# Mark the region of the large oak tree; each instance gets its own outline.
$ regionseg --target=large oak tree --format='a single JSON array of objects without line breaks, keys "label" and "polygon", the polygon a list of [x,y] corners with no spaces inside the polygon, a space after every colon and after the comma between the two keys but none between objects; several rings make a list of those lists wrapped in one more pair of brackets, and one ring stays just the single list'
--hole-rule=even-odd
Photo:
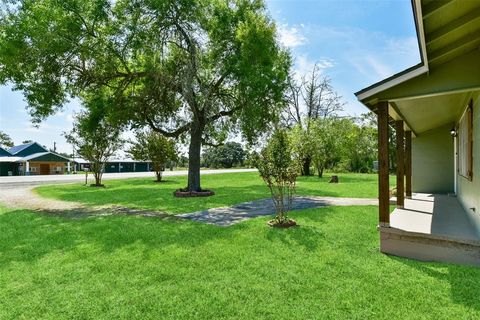
[{"label": "large oak tree", "polygon": [[282,106],[290,60],[289,54],[278,45],[275,26],[268,16],[263,1],[257,0],[35,0],[4,1],[0,8],[0,83],[12,82],[15,89],[24,93],[33,121],[39,121],[61,109],[69,97],[79,97],[100,90],[108,92],[114,101],[110,111],[112,119],[135,128],[147,126],[164,136],[189,139],[189,164],[188,191],[200,191],[200,154],[202,144],[218,143],[229,131],[236,130],[249,140],[254,140],[258,133],[264,131],[272,120],[276,120]]}]

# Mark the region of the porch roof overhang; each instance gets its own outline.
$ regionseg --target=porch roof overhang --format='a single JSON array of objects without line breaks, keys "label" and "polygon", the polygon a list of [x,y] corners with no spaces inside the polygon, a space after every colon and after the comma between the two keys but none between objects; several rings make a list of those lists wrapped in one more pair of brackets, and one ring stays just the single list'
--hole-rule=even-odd
[{"label": "porch roof overhang", "polygon": [[389,101],[389,116],[394,120],[404,120],[406,130],[412,130],[415,136],[434,128],[454,122],[473,92],[480,90],[480,78],[478,74],[480,70],[480,1],[448,0],[450,1],[412,0],[412,4],[420,51],[421,62],[417,65],[362,90],[356,93],[357,98],[366,106],[375,112],[377,103],[383,101]]},{"label": "porch roof overhang", "polygon": [[16,162],[21,159],[21,157],[7,156],[1,156],[0,158],[0,162],[2,162],[11,163]]}]

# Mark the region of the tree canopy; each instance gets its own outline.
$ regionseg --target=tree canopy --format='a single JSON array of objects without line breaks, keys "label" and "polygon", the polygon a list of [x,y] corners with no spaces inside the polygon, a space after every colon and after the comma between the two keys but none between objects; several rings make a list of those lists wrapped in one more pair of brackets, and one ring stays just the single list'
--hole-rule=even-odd
[{"label": "tree canopy", "polygon": [[237,142],[228,142],[220,146],[208,148],[203,154],[203,162],[205,166],[213,168],[231,168],[235,166],[242,165],[246,157],[246,153],[242,146]]},{"label": "tree canopy", "polygon": [[288,78],[288,87],[286,99],[288,102],[287,108],[283,114],[283,123],[286,127],[293,128],[297,140],[294,145],[302,160],[302,175],[310,175],[310,166],[312,161],[313,153],[312,148],[315,143],[311,138],[311,127],[312,123],[330,118],[337,117],[339,112],[343,111],[344,102],[342,97],[334,90],[331,80],[327,75],[322,74],[320,67],[316,63],[310,72],[300,75],[300,79],[297,79],[295,74],[290,74]]},{"label": "tree canopy", "polygon": [[0,147],[9,148],[14,146],[14,145],[13,141],[9,135],[2,131],[0,131]]},{"label": "tree canopy", "polygon": [[263,0],[166,0],[162,1],[142,0],[23,0],[18,2],[6,2],[0,10],[0,83],[11,82],[15,89],[23,92],[33,119],[37,122],[58,111],[70,97],[83,97],[100,89],[113,98],[109,111],[117,122],[136,128],[147,126],[165,137],[190,138],[188,190],[200,190],[200,153],[202,145],[222,141],[229,131],[236,130],[251,142],[274,120],[278,119],[283,103],[290,61],[289,54],[278,45],[275,26],[266,13]]},{"label": "tree canopy", "polygon": [[143,132],[142,130],[136,133],[136,141],[132,143],[131,147],[128,149],[128,153],[136,160],[147,161],[151,161],[153,170],[156,174],[157,182],[162,182],[162,172],[165,168],[166,163],[169,161],[175,161],[177,158],[177,153],[174,141],[156,132],[150,131]]},{"label": "tree canopy", "polygon": [[121,129],[118,125],[112,124],[104,112],[104,108],[108,103],[108,98],[100,95],[89,97],[87,108],[90,111],[81,113],[76,116],[73,129],[65,135],[67,142],[73,145],[77,154],[90,162],[90,170],[94,173],[95,181],[95,186],[102,186],[101,181],[105,163],[121,148],[124,142],[120,137]]}]

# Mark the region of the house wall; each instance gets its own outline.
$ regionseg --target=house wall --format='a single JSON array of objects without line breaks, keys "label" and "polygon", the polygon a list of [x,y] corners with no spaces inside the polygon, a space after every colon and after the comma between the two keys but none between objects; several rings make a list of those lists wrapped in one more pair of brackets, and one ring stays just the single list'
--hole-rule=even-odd
[{"label": "house wall", "polygon": [[473,175],[472,182],[462,176],[457,174],[458,188],[457,193],[459,199],[472,221],[479,235],[480,235],[480,99],[478,94],[472,97],[474,98],[473,113]]},{"label": "house wall", "polygon": [[[67,167],[65,163],[55,162],[30,162],[29,164],[29,168],[30,170],[29,175],[40,175],[41,173],[41,165],[48,165],[49,169],[47,174],[51,175],[58,174],[63,174],[67,171]],[[26,167],[24,163],[23,165],[19,167],[20,174],[24,176],[25,172]]]},{"label": "house wall", "polygon": [[18,164],[13,162],[0,162],[0,176],[8,176],[10,171],[12,174],[13,175],[18,175]]},{"label": "house wall", "polygon": [[435,193],[450,193],[454,192],[454,146],[453,139],[450,132],[452,125],[446,125],[426,132],[412,139],[412,192]]},{"label": "house wall", "polygon": [[104,171],[106,173],[117,173],[122,171],[119,171],[119,165],[121,165],[117,162],[107,162],[106,164],[105,162]]}]

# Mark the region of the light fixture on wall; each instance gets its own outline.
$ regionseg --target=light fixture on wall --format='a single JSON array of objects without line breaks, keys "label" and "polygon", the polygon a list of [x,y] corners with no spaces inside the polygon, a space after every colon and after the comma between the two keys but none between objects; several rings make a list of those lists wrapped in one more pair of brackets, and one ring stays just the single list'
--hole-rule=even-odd
[{"label": "light fixture on wall", "polygon": [[452,137],[456,137],[457,135],[457,130],[454,126],[450,131],[450,133]]}]

